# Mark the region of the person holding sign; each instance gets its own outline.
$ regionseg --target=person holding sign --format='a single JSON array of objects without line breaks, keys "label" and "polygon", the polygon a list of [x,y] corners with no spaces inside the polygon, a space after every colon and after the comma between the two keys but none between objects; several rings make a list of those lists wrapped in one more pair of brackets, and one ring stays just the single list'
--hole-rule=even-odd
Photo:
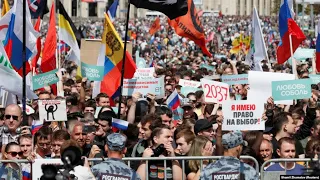
[{"label": "person holding sign", "polygon": [[224,149],[224,156],[218,160],[206,166],[201,173],[200,179],[203,180],[226,179],[259,179],[258,173],[250,166],[244,163],[239,160],[243,147],[247,145],[247,142],[243,140],[241,131],[233,131],[235,132],[230,132],[222,136],[222,142]]}]

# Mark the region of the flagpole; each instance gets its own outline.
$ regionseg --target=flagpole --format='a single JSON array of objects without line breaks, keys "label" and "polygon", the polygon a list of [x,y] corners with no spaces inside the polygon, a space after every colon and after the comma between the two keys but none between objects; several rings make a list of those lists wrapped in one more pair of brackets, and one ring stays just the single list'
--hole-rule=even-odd
[{"label": "flagpole", "polygon": [[23,0],[23,40],[22,56],[23,64],[23,74],[22,72],[23,78],[23,85],[22,104],[23,116],[23,120],[25,120],[27,119],[26,110],[26,9],[27,3],[26,5],[26,0]]},{"label": "flagpole", "polygon": [[118,119],[120,119],[121,111],[122,94],[123,86],[124,77],[125,67],[126,56],[127,42],[128,38],[127,40],[128,27],[130,12],[130,0],[128,0],[127,13],[126,19],[127,21],[126,20],[125,37],[125,41],[124,45],[123,58],[121,74],[120,89],[119,103],[118,108],[119,109],[118,114]]},{"label": "flagpole", "polygon": [[292,72],[295,76],[295,79],[297,79],[296,65],[296,61],[293,56],[293,52],[292,41],[292,36],[290,33],[289,38],[290,44],[290,48],[292,63]]}]

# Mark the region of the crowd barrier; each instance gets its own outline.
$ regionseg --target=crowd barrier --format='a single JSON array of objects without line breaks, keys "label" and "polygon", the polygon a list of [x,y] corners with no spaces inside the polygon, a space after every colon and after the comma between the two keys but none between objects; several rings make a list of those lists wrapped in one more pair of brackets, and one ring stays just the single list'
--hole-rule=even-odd
[{"label": "crowd barrier", "polygon": [[[309,167],[309,164],[312,160],[309,158],[294,158],[288,159],[282,158],[280,159],[271,159],[267,161],[262,164],[260,169],[261,175],[261,179],[268,179],[267,177],[265,178],[263,177],[268,173],[274,173],[271,171],[265,171],[264,168],[270,163],[284,162],[285,163],[285,167],[286,167],[288,162],[306,162],[306,163],[305,167]],[[311,171],[310,170],[306,168],[305,172],[307,173]],[[285,174],[287,170],[285,168],[284,174]],[[319,160],[315,160],[313,161],[317,161]]]},{"label": "crowd barrier", "polygon": [[[203,164],[203,160],[217,160],[224,156],[181,156],[179,157],[149,157],[151,158],[135,157],[137,158],[128,157],[121,159],[126,162],[127,162],[128,166],[134,161],[146,161],[146,167],[148,167],[149,160],[150,161],[163,161],[164,163],[164,169],[168,168],[167,167],[167,161],[173,160],[177,160],[182,162],[181,165],[183,174],[185,171],[185,161],[188,160],[200,160],[200,169],[202,169]],[[240,159],[244,159],[253,161],[255,165],[255,169],[258,173],[259,171],[259,166],[258,161],[254,158],[250,156],[240,156]],[[31,163],[27,160],[23,159],[24,160],[17,160],[13,161],[7,160],[0,160],[0,163],[5,163],[12,162],[21,164],[22,163]],[[99,162],[103,160],[100,158],[91,158],[93,159],[88,159],[90,163],[91,162]],[[167,171],[164,171],[164,179],[166,179],[167,175]],[[186,178],[182,173],[182,179],[185,180]],[[148,174],[148,168],[146,168],[146,174]],[[146,180],[148,180],[148,176],[147,175]]]}]

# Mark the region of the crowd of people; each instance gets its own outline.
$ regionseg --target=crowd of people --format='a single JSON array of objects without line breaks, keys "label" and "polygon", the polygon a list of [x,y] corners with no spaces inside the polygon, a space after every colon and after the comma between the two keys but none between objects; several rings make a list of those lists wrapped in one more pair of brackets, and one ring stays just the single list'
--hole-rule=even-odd
[{"label": "crowd of people", "polygon": [[[249,36],[251,17],[228,16],[200,18],[207,37],[214,32],[214,38],[206,43],[213,56],[209,58],[203,55],[200,49],[193,41],[175,34],[174,29],[167,24],[166,18],[161,18],[161,29],[151,36],[148,32],[154,19],[146,18],[130,20],[128,36],[133,45],[133,58],[136,50],[145,59],[147,65],[151,64],[155,69],[155,77],[164,77],[165,85],[165,96],[160,98],[150,93],[145,97],[139,92],[123,97],[121,103],[118,98],[112,99],[105,92],[92,97],[93,84],[84,77],[76,76],[76,64],[67,61],[63,64],[65,71],[63,76],[59,77],[63,84],[64,97],[57,96],[49,86],[36,90],[39,99],[32,99],[28,104],[35,112],[26,114],[27,119],[23,119],[23,112],[18,104],[10,104],[0,110],[1,141],[1,160],[28,159],[31,163],[16,164],[7,162],[1,164],[0,177],[7,179],[30,179],[32,162],[37,159],[60,158],[70,145],[79,148],[84,159],[84,163],[72,171],[80,179],[105,179],[119,177],[126,179],[168,179],[179,180],[183,178],[190,180],[205,179],[259,179],[259,173],[256,169],[256,163],[249,159],[240,159],[240,155],[251,156],[259,162],[258,166],[271,159],[286,158],[317,158],[320,151],[320,106],[319,102],[320,90],[317,84],[312,84],[312,97],[295,101],[294,105],[275,104],[271,96],[266,102],[263,117],[266,127],[264,131],[222,131],[223,114],[221,104],[205,102],[203,90],[182,94],[179,79],[198,81],[207,76],[216,77],[213,79],[220,82],[220,75],[228,75],[247,74],[250,68],[245,62],[245,47],[237,54],[231,54],[232,41],[241,34]],[[262,68],[264,72],[291,73],[292,69],[288,63],[277,65],[276,50],[279,40],[277,17],[261,17],[261,25],[267,47],[269,59],[261,62]],[[46,122],[35,134],[31,133],[32,120],[39,120],[38,100],[53,100],[56,99],[66,99],[68,120],[64,122]],[[308,165],[304,162],[275,163],[271,162],[264,167],[264,171],[286,171],[286,175],[303,175]],[[187,158],[194,156],[224,156],[214,160],[206,158],[202,160],[133,161],[129,163],[120,160],[124,157],[140,158],[159,157],[183,157]],[[166,100],[175,89],[184,100],[179,106],[184,110],[180,119],[173,119],[173,111],[167,106]],[[100,38],[103,31],[103,22],[88,22],[80,28],[85,38]],[[250,84],[238,84],[230,86],[230,100],[246,100]],[[117,118],[117,113],[113,107],[120,107],[120,119],[130,122],[127,130],[115,134],[112,130],[112,118]],[[296,66],[299,78],[308,78],[312,64],[311,58]],[[307,38],[300,47],[315,48],[315,35],[306,33]],[[114,24],[121,37],[125,37],[125,21],[117,19]],[[88,162],[87,158],[103,158],[100,162]],[[210,65],[212,69],[203,68],[203,64]]]}]

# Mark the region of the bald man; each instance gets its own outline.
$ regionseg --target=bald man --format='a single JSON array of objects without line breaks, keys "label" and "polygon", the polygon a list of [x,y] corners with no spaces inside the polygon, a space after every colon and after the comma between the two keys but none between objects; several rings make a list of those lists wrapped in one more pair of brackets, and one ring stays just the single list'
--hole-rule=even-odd
[{"label": "bald man", "polygon": [[8,105],[5,109],[4,120],[4,126],[7,127],[7,131],[4,131],[4,128],[2,128],[0,133],[2,146],[3,146],[11,142],[17,142],[19,136],[20,135],[16,133],[16,130],[20,125],[22,121],[22,112],[21,108],[18,105],[14,104],[10,104],[12,105]]}]

